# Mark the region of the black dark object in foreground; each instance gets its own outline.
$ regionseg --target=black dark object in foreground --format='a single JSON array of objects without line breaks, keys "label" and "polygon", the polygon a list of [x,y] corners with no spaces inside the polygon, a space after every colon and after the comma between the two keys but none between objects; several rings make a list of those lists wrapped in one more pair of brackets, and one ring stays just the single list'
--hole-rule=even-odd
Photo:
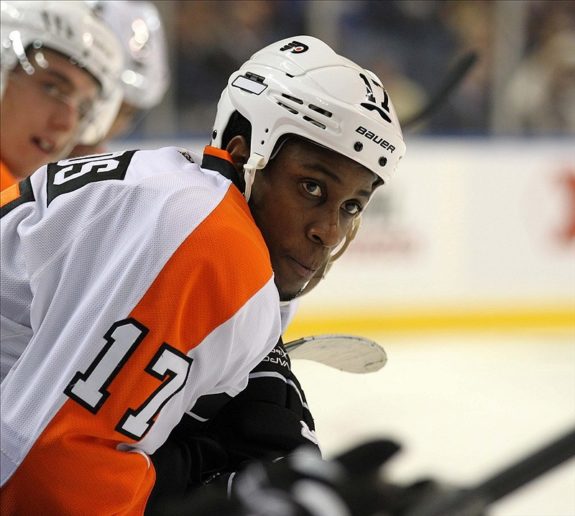
[{"label": "black dark object in foreground", "polygon": [[475,486],[471,488],[429,497],[408,512],[408,516],[474,516],[483,514],[487,507],[502,498],[571,458],[575,456],[575,428],[554,441],[506,468]]}]

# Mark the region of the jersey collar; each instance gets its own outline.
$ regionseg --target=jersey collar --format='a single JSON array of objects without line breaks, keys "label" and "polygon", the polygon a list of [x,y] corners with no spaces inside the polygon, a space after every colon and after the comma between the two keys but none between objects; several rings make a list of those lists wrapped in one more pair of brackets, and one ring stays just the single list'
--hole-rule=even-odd
[{"label": "jersey collar", "polygon": [[238,173],[233,163],[231,155],[225,150],[208,145],[204,148],[204,152],[202,162],[202,168],[213,170],[219,173],[230,180],[242,193],[245,188],[245,183]]}]

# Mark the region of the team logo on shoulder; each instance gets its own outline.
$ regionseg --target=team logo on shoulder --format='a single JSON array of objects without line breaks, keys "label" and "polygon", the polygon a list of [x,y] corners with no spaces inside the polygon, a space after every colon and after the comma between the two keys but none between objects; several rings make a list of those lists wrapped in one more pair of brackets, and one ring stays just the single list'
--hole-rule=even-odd
[{"label": "team logo on shoulder", "polygon": [[191,155],[188,151],[184,150],[179,150],[178,152],[188,161],[191,163],[195,163]]},{"label": "team logo on shoulder", "polygon": [[74,191],[90,183],[106,180],[123,180],[132,158],[137,151],[132,150],[66,159],[55,163],[49,163],[47,167],[47,204],[51,203],[57,196]]},{"label": "team logo on shoulder", "polygon": [[280,51],[285,51],[290,50],[290,52],[296,54],[300,54],[306,52],[309,48],[308,46],[304,44],[297,41],[293,41],[288,44],[280,48]]}]

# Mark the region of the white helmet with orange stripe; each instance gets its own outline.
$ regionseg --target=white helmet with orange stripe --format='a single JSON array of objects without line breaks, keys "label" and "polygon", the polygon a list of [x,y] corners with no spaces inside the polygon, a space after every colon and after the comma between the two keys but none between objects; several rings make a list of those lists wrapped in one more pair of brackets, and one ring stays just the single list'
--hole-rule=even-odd
[{"label": "white helmet with orange stripe", "polygon": [[309,36],[297,36],[270,45],[257,52],[231,76],[219,102],[212,138],[212,146],[221,147],[223,134],[233,113],[237,111],[250,122],[252,131],[250,157],[244,169],[246,188],[245,194],[248,199],[255,171],[266,166],[280,137],[287,134],[297,135],[349,157],[375,173],[385,181],[392,175],[405,151],[401,128],[394,107],[381,81],[372,73],[336,53],[322,41]]}]

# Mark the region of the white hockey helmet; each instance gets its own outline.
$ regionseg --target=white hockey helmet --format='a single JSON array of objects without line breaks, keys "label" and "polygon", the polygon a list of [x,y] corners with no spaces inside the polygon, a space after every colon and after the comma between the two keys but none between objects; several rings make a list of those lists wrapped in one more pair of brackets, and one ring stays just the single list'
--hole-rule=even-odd
[{"label": "white hockey helmet", "polygon": [[2,0],[0,4],[1,14],[0,94],[3,95],[9,72],[19,64],[29,73],[33,73],[34,69],[26,54],[29,49],[49,49],[69,58],[71,63],[87,71],[99,83],[99,94],[94,104],[93,112],[82,123],[75,143],[92,144],[98,142],[108,131],[115,117],[122,99],[122,91],[119,80],[123,62],[121,47],[112,31],[100,20],[94,14],[85,2],[73,0],[67,1],[14,1]]},{"label": "white hockey helmet", "polygon": [[170,75],[166,40],[163,25],[157,8],[151,1],[121,0],[108,1],[102,0],[86,0],[91,7],[115,33],[122,45],[124,56],[124,67],[121,78],[125,102],[141,110],[148,110],[160,103],[170,83]]},{"label": "white hockey helmet", "polygon": [[372,171],[385,181],[392,175],[405,152],[405,147],[399,122],[390,98],[379,79],[372,73],[336,53],[322,41],[309,36],[302,35],[282,40],[257,52],[231,76],[218,104],[211,145],[221,147],[223,134],[233,112],[237,111],[250,122],[252,131],[250,157],[244,169],[246,186],[245,197],[249,198],[255,171],[266,166],[280,137],[289,134],[298,135],[350,158]]}]

